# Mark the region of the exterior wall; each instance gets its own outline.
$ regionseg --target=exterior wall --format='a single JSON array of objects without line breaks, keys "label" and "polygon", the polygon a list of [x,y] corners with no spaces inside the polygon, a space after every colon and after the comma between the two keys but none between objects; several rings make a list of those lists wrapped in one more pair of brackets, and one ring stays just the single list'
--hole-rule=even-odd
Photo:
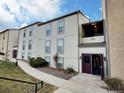
[{"label": "exterior wall", "polygon": [[[38,47],[38,46],[40,46],[40,45],[37,45],[35,44],[38,37],[37,36],[35,36],[35,33],[37,33],[37,25],[33,25],[19,30],[19,43],[18,43],[18,59],[21,59],[22,58],[22,53],[25,53],[24,57],[25,56],[25,58],[24,59],[27,59],[28,58],[28,52],[31,52],[32,53],[32,57],[36,57],[34,56],[34,45]],[[34,43],[31,50],[28,49],[28,43],[29,43],[29,40],[33,40],[33,42]],[[23,41],[25,41],[27,43],[25,44],[25,50],[22,49],[22,46],[23,46]],[[32,36],[31,37],[29,36],[29,32],[32,31]],[[25,32],[25,35],[26,35],[25,38],[23,38],[23,34]],[[40,34],[39,32],[38,34]],[[36,29],[34,30],[34,29]],[[35,30],[36,30],[36,31]],[[40,51],[40,50],[39,51]],[[37,55],[36,55],[37,56]]]},{"label": "exterior wall", "polygon": [[[0,34],[0,38],[1,36],[0,41],[0,52],[7,54],[6,53],[7,49],[8,37],[8,31],[6,31],[1,33]],[[5,60],[6,59],[6,55],[2,56],[4,55],[0,55],[0,60]],[[5,39],[2,38],[5,36]]]},{"label": "exterior wall", "polygon": [[7,57],[7,59],[12,60],[10,61],[15,62],[16,60],[17,59],[13,58],[13,51],[15,48],[15,46],[17,51],[18,43],[18,37],[19,31],[17,30],[10,30],[9,33],[8,45],[7,54],[8,52]]},{"label": "exterior wall", "polygon": [[[19,34],[18,30],[11,29],[0,33],[0,42],[1,40],[0,45],[0,52],[2,52],[6,54],[4,56],[0,55],[0,60],[4,60],[7,59],[11,60],[12,58],[12,56],[13,46],[17,46],[18,44],[18,32]],[[5,34],[5,39],[3,39],[3,37]],[[3,49],[2,50],[2,48],[3,48]]]},{"label": "exterior wall", "polygon": [[110,60],[110,76],[113,77],[117,77],[123,79],[124,79],[124,24],[123,26],[124,22],[123,20],[124,18],[124,1],[122,0],[108,0],[107,3],[108,4],[104,3],[102,4],[106,4],[106,9],[105,9],[106,11],[105,12],[103,11],[104,14],[102,15],[106,15],[105,18],[106,23],[107,23],[106,27],[107,33],[106,31],[107,35],[108,49],[109,52],[108,53],[110,58],[109,62]]},{"label": "exterior wall", "polygon": [[[81,47],[80,50],[80,73],[82,73],[82,59],[81,58],[82,54],[102,54],[104,58],[103,59],[106,57],[106,52],[105,47]],[[107,72],[106,61],[104,59],[103,63],[104,62],[103,66],[104,64],[104,72],[105,78],[107,76]]]},{"label": "exterior wall", "polygon": [[[40,26],[34,25],[20,30],[19,45],[19,49],[18,47],[19,52],[18,54],[18,58],[21,58],[23,52],[25,52],[25,59],[27,59],[27,53],[30,51],[27,49],[28,45],[29,38],[28,35],[25,39],[23,39],[23,35],[24,29],[26,32],[26,36],[29,32],[29,28],[30,30],[32,27],[33,34],[32,38],[33,42],[31,53],[32,57],[39,57],[39,56],[43,58],[48,57],[50,57],[51,63],[50,62],[51,67],[56,67],[55,64],[55,63],[53,58],[57,52],[57,39],[59,39],[63,38],[64,40],[64,54],[58,54],[58,57],[63,57],[64,59],[64,68],[71,67],[78,71],[79,67],[78,61],[79,59],[78,39],[79,39],[78,34],[79,36],[78,32],[79,26],[78,14],[75,14],[70,16],[60,19],[60,20],[64,20],[64,33],[62,34],[58,34],[57,26],[57,22],[58,20],[53,21],[49,23],[44,24]],[[51,53],[49,54],[45,53],[45,50],[46,40],[51,40]],[[47,37],[46,34],[46,25],[49,25],[47,24],[51,24],[51,30],[52,28],[51,36]],[[24,51],[22,49],[22,44],[23,40],[27,41],[26,42],[26,50]],[[86,17],[85,19],[84,17],[80,23],[80,27],[81,25],[81,23],[85,22]]]}]

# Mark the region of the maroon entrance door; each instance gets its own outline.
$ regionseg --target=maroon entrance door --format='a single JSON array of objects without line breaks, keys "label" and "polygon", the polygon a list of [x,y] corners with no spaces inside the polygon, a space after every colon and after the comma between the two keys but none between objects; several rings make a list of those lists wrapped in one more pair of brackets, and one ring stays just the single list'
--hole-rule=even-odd
[{"label": "maroon entrance door", "polygon": [[82,71],[83,73],[87,73],[91,74],[92,73],[91,70],[91,54],[82,54]]},{"label": "maroon entrance door", "polygon": [[104,77],[104,70],[103,59],[103,55],[101,54],[82,54],[82,71],[83,73],[87,73],[96,75],[100,75],[102,80]]}]

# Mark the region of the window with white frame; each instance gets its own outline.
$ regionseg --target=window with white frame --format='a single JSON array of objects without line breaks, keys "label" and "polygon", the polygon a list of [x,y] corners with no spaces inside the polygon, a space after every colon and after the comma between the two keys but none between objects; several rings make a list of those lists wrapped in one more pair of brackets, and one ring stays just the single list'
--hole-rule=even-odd
[{"label": "window with white frame", "polygon": [[49,64],[49,66],[51,61],[50,57],[46,56],[45,59]]},{"label": "window with white frame", "polygon": [[63,54],[64,52],[64,39],[58,39],[57,42],[57,53]]},{"label": "window with white frame", "polygon": [[32,30],[29,31],[29,35],[31,38],[32,34]]},{"label": "window with white frame", "polygon": [[51,24],[50,23],[46,25],[46,36],[51,36]]},{"label": "window with white frame", "polygon": [[26,36],[26,33],[24,29],[23,38],[27,37]]},{"label": "window with white frame", "polygon": [[46,40],[46,45],[45,52],[47,53],[51,53],[51,41],[50,40]]},{"label": "window with white frame", "polygon": [[23,51],[22,54],[22,60],[25,56],[25,53]]},{"label": "window with white frame", "polygon": [[31,52],[28,52],[28,58],[31,58]]},{"label": "window with white frame", "polygon": [[23,41],[23,44],[22,49],[25,50],[26,41]]},{"label": "window with white frame", "polygon": [[3,40],[5,40],[5,33],[3,33]]},{"label": "window with white frame", "polygon": [[64,33],[64,20],[62,19],[57,21],[58,29],[58,34]]},{"label": "window with white frame", "polygon": [[59,68],[63,68],[64,66],[64,57],[59,57],[57,63],[57,67]]},{"label": "window with white frame", "polygon": [[29,40],[28,50],[29,48],[29,50],[32,49],[32,40]]}]

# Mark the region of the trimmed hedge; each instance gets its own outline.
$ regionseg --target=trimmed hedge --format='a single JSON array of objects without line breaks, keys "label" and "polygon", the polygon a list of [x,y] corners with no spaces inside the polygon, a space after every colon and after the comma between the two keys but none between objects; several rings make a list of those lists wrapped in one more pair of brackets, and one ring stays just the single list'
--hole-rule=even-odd
[{"label": "trimmed hedge", "polygon": [[29,62],[32,67],[41,67],[48,66],[49,63],[44,59],[40,57],[36,57],[38,58],[31,58],[30,57]]}]

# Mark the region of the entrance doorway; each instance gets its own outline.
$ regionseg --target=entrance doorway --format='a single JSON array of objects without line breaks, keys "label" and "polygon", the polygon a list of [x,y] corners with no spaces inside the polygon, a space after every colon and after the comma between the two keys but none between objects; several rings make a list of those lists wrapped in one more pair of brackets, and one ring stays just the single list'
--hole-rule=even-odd
[{"label": "entrance doorway", "polygon": [[92,55],[92,74],[97,75],[101,75],[101,64],[100,55]]},{"label": "entrance doorway", "polygon": [[103,79],[104,75],[103,62],[103,55],[101,54],[82,54],[82,71],[83,73],[87,73],[95,75],[98,75],[102,77]]}]

